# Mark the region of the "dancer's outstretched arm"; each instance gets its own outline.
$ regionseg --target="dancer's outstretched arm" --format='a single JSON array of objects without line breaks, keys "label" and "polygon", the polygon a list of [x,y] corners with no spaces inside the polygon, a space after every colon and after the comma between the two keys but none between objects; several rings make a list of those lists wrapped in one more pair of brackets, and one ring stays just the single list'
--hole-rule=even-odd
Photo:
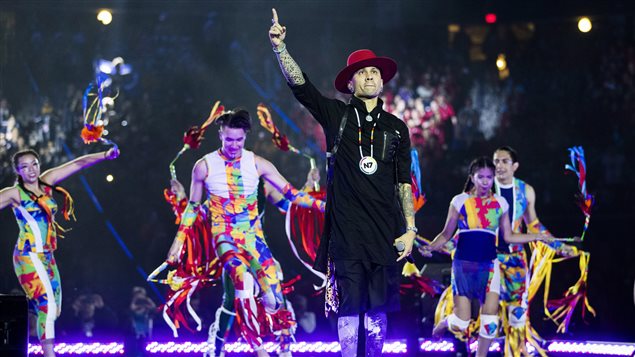
[{"label": "dancer's outstretched arm", "polygon": [[116,146],[106,151],[86,155],[79,157],[57,167],[45,171],[41,176],[41,180],[50,185],[55,185],[65,179],[81,170],[91,166],[99,162],[106,160],[112,160],[118,157],[120,153]]},{"label": "dancer's outstretched arm", "polygon": [[[537,215],[536,208],[536,196],[535,191],[532,186],[526,183],[525,193],[527,204],[527,208],[523,215],[523,219],[528,229],[528,233],[542,233],[551,237],[551,234],[545,226],[540,221]],[[555,250],[558,254],[566,257],[576,255],[577,249],[570,245],[565,244],[559,241],[543,242]]]},{"label": "dancer's outstretched arm", "polygon": [[445,225],[443,229],[435,238],[430,244],[419,247],[419,250],[422,255],[428,257],[432,256],[432,251],[436,251],[441,249],[445,244],[448,241],[452,238],[457,226],[459,218],[459,213],[453,205],[450,205],[447,216]]},{"label": "dancer's outstretched arm", "polygon": [[291,185],[278,171],[276,167],[269,161],[261,157],[256,155],[255,159],[258,171],[261,177],[265,179],[268,183],[283,194],[286,199],[300,206],[310,208],[316,208],[323,212],[325,208],[325,202],[314,198],[305,192],[299,191],[293,187]]}]

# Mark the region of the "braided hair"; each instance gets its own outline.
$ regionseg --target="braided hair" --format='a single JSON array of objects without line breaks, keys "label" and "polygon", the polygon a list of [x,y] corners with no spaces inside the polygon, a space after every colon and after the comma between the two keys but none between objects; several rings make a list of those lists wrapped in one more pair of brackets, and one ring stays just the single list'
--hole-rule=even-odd
[{"label": "braided hair", "polygon": [[[31,149],[27,149],[16,152],[12,157],[12,163],[14,170],[16,173],[16,183],[22,190],[28,194],[33,201],[41,205],[38,195],[25,187],[22,177],[18,173],[17,175],[18,169],[19,159],[25,156],[30,155],[34,156],[38,162],[40,158],[38,153]],[[56,191],[64,196],[64,204],[62,210],[64,216],[66,220],[70,220],[70,216],[74,218],[74,213],[73,200],[69,192],[60,186],[56,185],[51,185],[45,182],[38,176],[38,184],[47,188],[52,191]],[[53,221],[52,217],[48,217]]]}]

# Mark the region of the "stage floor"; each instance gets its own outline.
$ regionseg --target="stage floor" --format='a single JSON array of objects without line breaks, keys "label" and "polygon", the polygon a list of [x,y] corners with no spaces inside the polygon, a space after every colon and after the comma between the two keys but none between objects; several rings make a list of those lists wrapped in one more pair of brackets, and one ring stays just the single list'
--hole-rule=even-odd
[{"label": "stage floor", "polygon": [[[55,352],[60,356],[70,355],[75,356],[110,356],[114,355],[131,356],[180,356],[184,357],[195,356],[202,356],[203,352],[211,350],[213,346],[205,342],[197,341],[188,342],[184,341],[156,341],[147,343],[145,347],[137,345],[130,346],[120,342],[101,343],[95,342],[57,343]],[[635,343],[590,341],[569,341],[555,340],[546,342],[543,347],[549,356],[569,356],[583,354],[587,356],[635,356]],[[392,340],[387,341],[384,347],[384,356],[454,356],[464,351],[466,347],[459,341],[422,339],[418,341]],[[340,345],[336,341],[318,342],[305,342],[299,341],[292,344],[291,349],[294,356],[340,356]],[[253,350],[246,344],[239,342],[226,343],[226,356],[253,356]],[[491,344],[490,355],[494,356],[501,355],[503,340],[499,339]],[[42,352],[39,345],[30,344],[28,356],[40,356]],[[265,346],[272,356],[276,356],[276,344],[268,342]],[[20,355],[13,352],[7,355],[3,351],[2,356],[11,357]],[[469,349],[475,350],[477,344],[473,342]],[[534,352],[532,347],[529,352]]]}]

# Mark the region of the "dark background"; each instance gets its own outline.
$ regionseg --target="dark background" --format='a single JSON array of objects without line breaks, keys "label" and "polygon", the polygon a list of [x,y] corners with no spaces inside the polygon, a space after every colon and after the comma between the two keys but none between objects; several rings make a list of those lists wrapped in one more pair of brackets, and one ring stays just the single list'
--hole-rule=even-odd
[{"label": "dark background", "polygon": [[[489,155],[500,145],[512,145],[519,153],[521,166],[516,175],[532,184],[537,191],[537,210],[542,222],[557,236],[579,235],[584,217],[575,204],[576,178],[563,172],[570,146],[581,145],[586,151],[589,191],[597,196],[593,214],[583,247],[591,253],[588,296],[598,316],[586,315],[585,323],[577,310],[567,335],[558,338],[625,341],[635,341],[633,287],[635,275],[635,248],[628,224],[633,222],[633,142],[635,131],[635,14],[631,1],[510,2],[506,1],[268,1],[1,1],[0,14],[0,95],[5,109],[15,117],[22,142],[2,142],[0,186],[13,185],[10,155],[20,147],[33,146],[42,154],[44,170],[81,154],[106,149],[98,144],[81,144],[81,92],[95,76],[94,61],[121,56],[134,72],[115,79],[120,91],[108,129],[122,151],[120,158],[82,172],[62,183],[75,197],[78,221],[63,224],[73,228],[60,243],[56,255],[63,282],[65,307],[58,325],[59,336],[71,338],[79,334],[72,304],[81,294],[100,293],[105,303],[96,338],[128,331],[128,310],[133,285],[147,287],[149,296],[160,305],[165,288],[148,286],[143,277],[163,260],[176,230],[174,216],[161,195],[169,180],[168,164],[180,148],[182,132],[205,119],[215,99],[230,108],[242,105],[254,114],[254,127],[246,146],[273,162],[294,186],[303,185],[309,162],[278,150],[256,121],[255,108],[260,101],[272,106],[275,122],[294,144],[315,156],[324,168],[320,137],[307,114],[294,100],[281,74],[267,38],[273,6],[288,30],[287,48],[324,94],[335,95],[331,82],[352,50],[366,47],[398,61],[399,76],[386,87],[386,96],[404,98],[408,109],[420,102],[427,108],[442,94],[454,109],[459,121],[444,120],[437,128],[441,134],[417,144],[428,202],[416,217],[421,235],[432,238],[442,229],[449,201],[463,187],[468,162],[476,156]],[[273,207],[267,210],[266,230],[271,248],[280,261],[287,277],[305,275],[290,298],[309,296],[309,309],[318,315],[318,332],[304,338],[337,336],[321,310],[321,297],[311,297],[312,278],[292,257],[284,236],[282,216]],[[391,318],[391,336],[428,336],[432,327],[421,318],[431,318],[432,301],[405,294],[403,312]],[[11,267],[11,254],[18,230],[9,208],[0,213],[0,293],[20,289]],[[219,145],[213,128],[199,151],[187,151],[176,165],[179,178],[187,185],[194,161]],[[556,265],[550,296],[557,297],[578,278],[577,260]],[[216,286],[200,293],[200,310],[205,323],[202,339],[221,298]],[[555,338],[555,325],[544,320],[539,302],[532,310],[532,320],[543,337]],[[467,137],[455,134],[471,112],[482,125]],[[494,62],[498,54],[505,53],[510,75],[501,80]],[[95,20],[99,8],[112,9],[114,21],[106,27]],[[416,255],[417,264],[432,263],[431,271],[448,265],[444,257],[425,259]],[[576,22],[584,14],[594,21],[591,33],[578,32]],[[478,49],[467,31],[486,32]],[[167,334],[165,324],[157,314],[155,335]],[[485,24],[484,14],[497,13],[496,24]],[[459,24],[459,33],[448,33],[448,24]],[[420,94],[419,87],[433,91],[431,98]],[[88,186],[104,211],[93,204]],[[283,113],[301,128],[286,124]],[[106,183],[105,175],[114,174],[115,181]],[[472,113],[466,103],[468,99],[475,103]],[[469,56],[477,50],[480,60]]]}]

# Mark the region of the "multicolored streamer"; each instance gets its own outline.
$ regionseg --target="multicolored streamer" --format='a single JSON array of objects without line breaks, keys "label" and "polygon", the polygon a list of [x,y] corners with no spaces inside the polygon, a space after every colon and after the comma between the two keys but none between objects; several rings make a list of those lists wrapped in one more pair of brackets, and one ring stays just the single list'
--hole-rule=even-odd
[{"label": "multicolored streamer", "polygon": [[[199,287],[209,284],[215,284],[219,281],[222,270],[219,261],[211,244],[209,236],[211,229],[204,213],[199,210],[194,225],[186,231],[186,238],[180,253],[180,259],[174,270],[170,270],[165,279],[158,279],[158,275],[167,269],[170,265],[167,261],[158,266],[147,278],[148,281],[169,285],[171,289],[168,295],[168,301],[163,307],[163,317],[167,325],[172,329],[174,337],[178,337],[178,327],[183,326],[189,330],[194,331],[188,324],[188,318],[182,313],[182,307],[184,303],[190,317],[197,323],[196,330],[201,331],[202,323],[200,318],[191,306],[191,297]],[[201,126],[192,126],[183,135],[183,146],[169,166],[172,179],[176,180],[175,162],[186,151],[191,148],[196,149],[200,146],[206,130],[218,117],[224,113],[224,108],[218,100],[212,108],[208,117]],[[180,223],[184,211],[187,205],[187,199],[178,200],[174,193],[167,189],[164,192],[165,199],[171,205],[176,217],[176,224]]]},{"label": "multicolored streamer", "polygon": [[591,210],[594,203],[594,197],[587,192],[586,176],[587,172],[584,151],[581,146],[576,146],[568,149],[571,162],[571,164],[566,164],[565,169],[575,173],[578,178],[578,186],[580,191],[576,196],[578,205],[585,216],[585,219],[583,231],[580,237],[580,241],[583,241],[588,228],[591,215]]},{"label": "multicolored streamer", "polygon": [[[281,151],[289,151],[303,156],[310,160],[311,169],[316,168],[316,163],[313,157],[301,151],[289,143],[289,141],[286,135],[281,133],[274,123],[270,110],[265,104],[259,103],[257,107],[257,113],[261,126],[271,133],[273,142]],[[314,185],[314,190],[319,192],[319,183],[315,182]]]},{"label": "multicolored streamer", "polygon": [[[323,229],[325,214],[317,210],[300,207],[292,203],[286,212],[285,223],[285,232],[292,252],[298,261],[313,274],[320,279],[321,285],[314,285],[315,291],[325,288],[327,276],[313,268]],[[322,191],[309,192],[314,198],[324,200],[326,197],[326,192]],[[301,247],[302,257],[297,247]]]},{"label": "multicolored streamer", "polygon": [[281,133],[274,123],[271,113],[268,107],[262,103],[259,103],[257,107],[257,113],[261,126],[271,133],[273,142],[280,150],[285,151],[291,151],[297,154],[302,154],[300,151],[289,143],[287,136]]},{"label": "multicolored streamer", "polygon": [[[82,103],[83,103],[83,122],[84,126],[81,132],[81,136],[85,144],[93,143],[98,141],[111,146],[118,147],[114,142],[103,137],[107,120],[102,119],[103,113],[107,111],[107,106],[113,106],[115,100],[118,96],[118,92],[113,96],[104,96],[104,91],[109,88],[106,80],[103,75],[98,75],[95,82],[89,84],[84,92]],[[88,104],[90,100],[90,105]]]},{"label": "multicolored streamer", "polygon": [[581,302],[582,310],[582,319],[586,317],[587,310],[594,316],[596,316],[596,312],[590,304],[588,300],[588,270],[590,255],[588,252],[581,252],[579,259],[580,276],[577,282],[567,290],[562,298],[549,300],[546,304],[546,308],[548,311],[547,316],[558,326],[557,333],[566,333],[573,313],[579,302]]},{"label": "multicolored streamer", "polygon": [[169,167],[172,180],[176,180],[175,163],[184,152],[191,148],[194,149],[198,149],[201,143],[204,138],[204,134],[208,127],[220,116],[224,113],[224,107],[220,105],[220,101],[216,101],[210,112],[209,116],[201,126],[191,126],[183,135],[183,146],[174,159],[170,162]]},{"label": "multicolored streamer", "polygon": [[415,212],[417,212],[424,206],[426,202],[426,198],[424,194],[421,189],[421,174],[419,156],[417,151],[414,147],[411,151],[411,184],[413,196],[413,204]]},{"label": "multicolored streamer", "polygon": [[[183,326],[189,330],[193,331],[188,322],[189,320],[184,313],[182,307],[185,306],[190,317],[197,323],[196,330],[200,331],[202,327],[200,319],[190,304],[191,297],[197,289],[203,286],[217,284],[220,280],[222,269],[220,262],[216,255],[209,236],[211,231],[210,223],[203,210],[200,208],[193,226],[186,230],[186,237],[179,255],[179,263],[172,267],[166,278],[160,279],[157,277],[171,265],[166,260],[149,275],[146,280],[168,285],[171,289],[168,293],[167,303],[163,306],[163,316],[166,323],[172,330],[174,337],[178,337],[178,327]],[[185,198],[178,200],[175,194],[166,189],[164,193],[166,201],[171,205],[179,223],[181,219],[187,203]]]},{"label": "multicolored streamer", "polygon": [[409,291],[413,291],[416,295],[427,294],[433,297],[441,294],[446,287],[440,282],[428,277],[424,276],[414,263],[406,262],[402,271],[402,275],[408,279],[400,284],[400,293],[405,294]]}]

